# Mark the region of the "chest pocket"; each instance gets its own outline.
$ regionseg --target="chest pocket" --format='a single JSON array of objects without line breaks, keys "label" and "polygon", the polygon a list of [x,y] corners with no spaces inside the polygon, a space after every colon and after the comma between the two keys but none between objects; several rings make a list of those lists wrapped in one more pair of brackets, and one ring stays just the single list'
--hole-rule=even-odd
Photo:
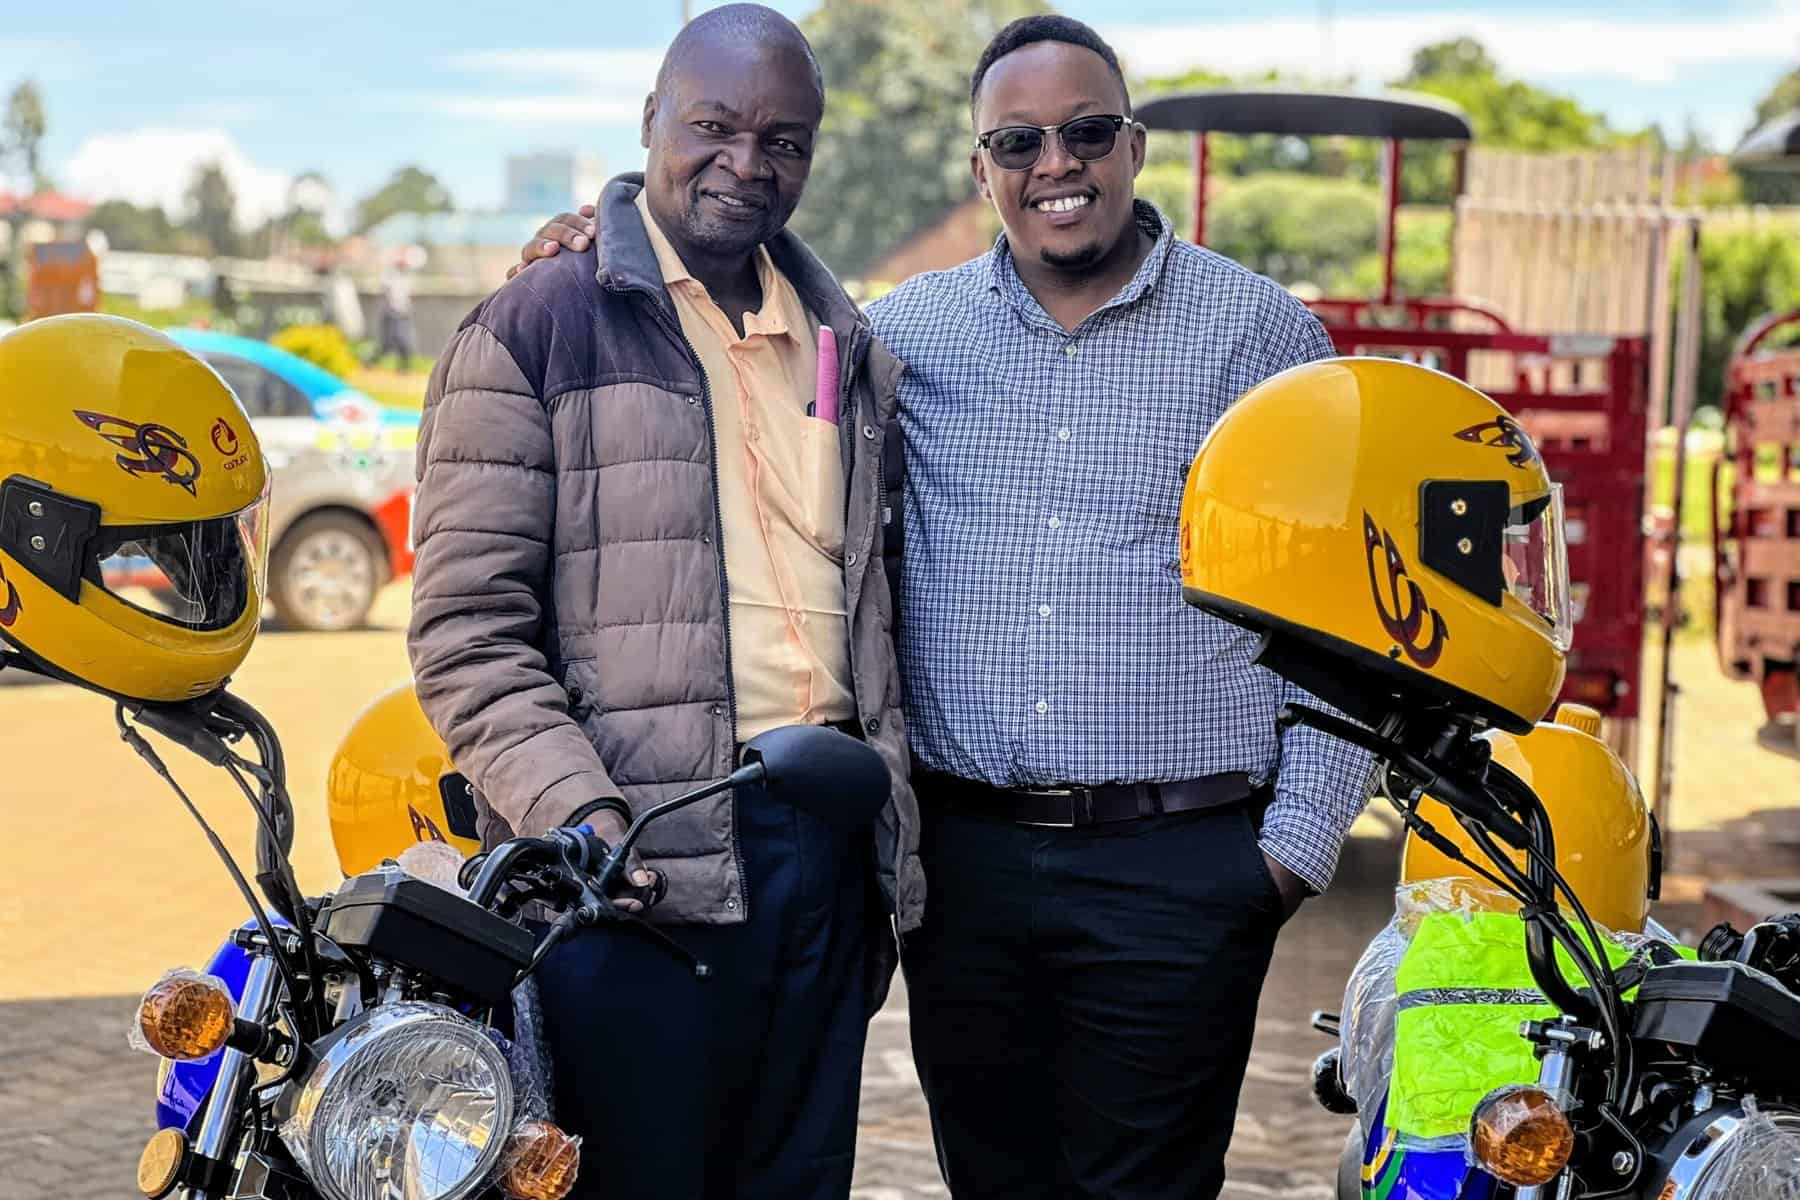
[{"label": "chest pocket", "polygon": [[844,539],[846,484],[838,427],[823,420],[802,416],[799,431],[799,477],[803,494],[796,498],[796,522],[808,541],[833,560],[841,563],[844,555]]}]

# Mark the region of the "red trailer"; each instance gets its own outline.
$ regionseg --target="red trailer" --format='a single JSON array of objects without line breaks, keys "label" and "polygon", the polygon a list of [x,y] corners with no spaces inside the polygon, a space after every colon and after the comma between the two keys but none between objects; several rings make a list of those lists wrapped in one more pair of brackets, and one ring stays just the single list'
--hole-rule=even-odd
[{"label": "red trailer", "polygon": [[1308,302],[1342,353],[1392,356],[1424,363],[1475,383],[1515,415],[1534,437],[1554,478],[1564,485],[1576,631],[1563,698],[1593,705],[1610,718],[1614,743],[1633,750],[1640,707],[1644,628],[1645,458],[1650,386],[1649,338],[1513,330],[1505,316],[1475,301],[1449,297],[1407,297],[1397,294],[1393,266],[1403,144],[1434,139],[1454,144],[1457,194],[1461,196],[1470,125],[1455,107],[1424,97],[1377,97],[1306,92],[1222,90],[1156,97],[1140,106],[1137,117],[1150,129],[1188,132],[1194,137],[1196,242],[1204,242],[1210,137],[1220,133],[1371,137],[1384,140],[1383,290],[1375,297],[1328,297]]},{"label": "red trailer", "polygon": [[[1768,722],[1762,740],[1775,749],[1800,754],[1800,347],[1772,349],[1776,331],[1800,325],[1800,311],[1767,315],[1742,336],[1727,367],[1725,386],[1725,448],[1713,472],[1711,519],[1715,572],[1715,629],[1721,666],[1729,676],[1757,683]],[[1733,163],[1755,170],[1800,171],[1800,110],[1781,116],[1752,132],[1733,154]],[[1732,472],[1729,507],[1723,505],[1723,472],[1728,461]]]},{"label": "red trailer", "polygon": [[[1725,452],[1713,468],[1712,529],[1715,570],[1715,628],[1721,666],[1730,677],[1757,682],[1769,724],[1768,737],[1779,749],[1800,750],[1800,602],[1800,348],[1758,352],[1775,330],[1800,324],[1800,311],[1766,317],[1743,336],[1727,368]],[[1728,461],[1732,469],[1729,509],[1723,505],[1722,471]]]}]

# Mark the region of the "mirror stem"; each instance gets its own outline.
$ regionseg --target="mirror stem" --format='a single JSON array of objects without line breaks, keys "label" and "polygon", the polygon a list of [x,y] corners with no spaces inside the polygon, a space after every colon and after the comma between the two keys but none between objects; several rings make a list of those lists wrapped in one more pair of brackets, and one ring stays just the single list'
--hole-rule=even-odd
[{"label": "mirror stem", "polygon": [[597,877],[597,890],[603,895],[607,895],[644,828],[651,822],[670,813],[730,789],[763,782],[767,776],[766,766],[759,761],[741,767],[722,780],[648,809],[634,820],[617,846],[613,848]]}]

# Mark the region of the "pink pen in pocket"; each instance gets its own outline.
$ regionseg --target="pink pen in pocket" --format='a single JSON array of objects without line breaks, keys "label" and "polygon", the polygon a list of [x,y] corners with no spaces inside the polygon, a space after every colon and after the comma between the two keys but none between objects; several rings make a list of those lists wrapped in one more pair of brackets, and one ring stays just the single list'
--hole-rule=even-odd
[{"label": "pink pen in pocket", "polygon": [[837,424],[840,384],[840,376],[838,350],[834,332],[829,326],[820,325],[817,358],[817,378],[815,400],[809,408],[810,415],[833,424]]}]

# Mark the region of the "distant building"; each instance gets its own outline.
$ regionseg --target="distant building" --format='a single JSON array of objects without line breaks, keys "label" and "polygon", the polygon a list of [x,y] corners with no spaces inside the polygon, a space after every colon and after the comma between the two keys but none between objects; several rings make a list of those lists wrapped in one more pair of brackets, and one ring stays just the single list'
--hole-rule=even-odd
[{"label": "distant building", "polygon": [[8,250],[13,221],[19,220],[22,243],[27,246],[49,241],[73,239],[81,236],[85,222],[95,207],[93,203],[53,191],[43,191],[29,196],[0,191],[0,250]]},{"label": "distant building", "polygon": [[605,180],[603,160],[593,155],[562,153],[539,153],[507,157],[506,163],[505,209],[510,212],[532,212],[548,216],[597,199]]}]

